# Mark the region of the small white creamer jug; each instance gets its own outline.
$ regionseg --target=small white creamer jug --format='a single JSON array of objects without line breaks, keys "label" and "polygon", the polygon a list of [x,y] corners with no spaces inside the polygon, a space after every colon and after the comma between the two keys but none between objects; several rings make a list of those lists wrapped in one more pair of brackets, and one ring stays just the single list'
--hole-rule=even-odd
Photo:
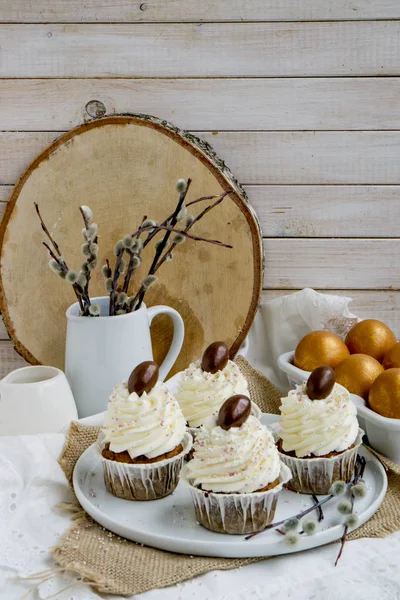
[{"label": "small white creamer jug", "polygon": [[0,435],[36,434],[41,433],[53,433],[60,432],[71,420],[78,419],[77,410],[71,390],[64,373],[55,367],[45,366],[28,366],[13,371],[0,381]]}]

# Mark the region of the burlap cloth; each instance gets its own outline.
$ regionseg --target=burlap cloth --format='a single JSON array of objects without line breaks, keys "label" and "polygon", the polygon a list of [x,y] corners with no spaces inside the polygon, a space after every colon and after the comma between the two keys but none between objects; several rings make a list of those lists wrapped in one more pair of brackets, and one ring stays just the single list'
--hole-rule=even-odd
[{"label": "burlap cloth", "polygon": [[[66,532],[53,552],[56,562],[64,569],[75,572],[84,577],[84,581],[100,592],[124,595],[135,595],[152,589],[166,587],[213,570],[227,570],[236,568],[264,559],[229,559],[179,555],[135,544],[109,532],[93,521],[76,503],[69,508],[76,514],[72,527]],[[378,455],[387,472],[389,486],[385,499],[377,513],[364,525],[349,535],[347,539],[356,539],[364,537],[384,537],[400,528],[400,466]],[[74,422],[71,426],[59,462],[70,484],[75,464],[85,449],[96,440],[100,428],[81,425]],[[280,405],[280,393],[262,374],[256,371],[244,358],[240,357],[236,360],[248,380],[252,400],[257,403],[264,412],[277,413]]]}]

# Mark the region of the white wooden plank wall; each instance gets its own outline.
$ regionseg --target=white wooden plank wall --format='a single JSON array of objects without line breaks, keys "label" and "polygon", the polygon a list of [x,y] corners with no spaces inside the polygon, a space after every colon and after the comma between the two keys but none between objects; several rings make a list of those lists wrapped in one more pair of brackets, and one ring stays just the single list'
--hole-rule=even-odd
[{"label": "white wooden plank wall", "polygon": [[[124,112],[145,112],[167,119],[209,141],[244,185],[261,221],[266,257],[264,300],[307,286],[353,297],[352,310],[361,316],[381,318],[400,334],[400,163],[400,0],[206,0],[100,1],[60,0],[0,0],[0,215],[19,175],[39,152],[63,132],[95,116]],[[0,327],[0,377],[22,363]]]}]

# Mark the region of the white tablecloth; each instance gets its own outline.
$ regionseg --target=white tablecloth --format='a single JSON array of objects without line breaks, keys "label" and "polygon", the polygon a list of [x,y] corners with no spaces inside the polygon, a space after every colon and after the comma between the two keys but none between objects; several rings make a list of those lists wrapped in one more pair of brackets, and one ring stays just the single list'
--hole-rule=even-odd
[{"label": "white tablecloth", "polygon": [[[400,553],[400,531],[384,539],[365,539],[347,543],[338,567],[333,566],[339,546],[332,545],[306,552],[269,559],[235,571],[213,572],[177,586],[161,590],[155,590],[136,597],[145,600],[341,600],[349,598],[353,600],[400,600],[400,570],[398,564]],[[0,438],[0,600],[19,600],[33,584],[19,579],[55,567],[48,551],[56,544],[59,537],[70,525],[70,518],[54,508],[59,502],[71,500],[71,494],[62,471],[57,462],[65,439],[64,434],[6,437]],[[264,306],[259,313],[250,344],[252,355],[248,358],[279,384],[279,374],[274,367],[277,353],[293,349],[296,340],[313,328],[340,326],[351,316],[347,310],[347,302],[307,290]],[[36,597],[43,599],[52,595],[59,600],[93,600],[101,597],[86,586],[76,585],[63,592],[58,591],[72,582],[57,576],[41,585]]]}]

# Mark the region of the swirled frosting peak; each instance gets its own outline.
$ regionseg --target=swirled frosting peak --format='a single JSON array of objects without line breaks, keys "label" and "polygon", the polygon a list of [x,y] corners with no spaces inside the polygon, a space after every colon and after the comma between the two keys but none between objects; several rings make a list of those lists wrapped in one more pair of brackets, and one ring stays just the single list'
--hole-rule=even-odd
[{"label": "swirled frosting peak", "polygon": [[209,417],[217,414],[223,402],[232,396],[240,394],[249,396],[247,381],[240,371],[238,366],[234,362],[229,360],[225,368],[215,373],[203,371],[200,366],[200,361],[191,364],[181,375],[179,382],[179,388],[176,394],[176,398],[190,427],[194,428],[200,426]]},{"label": "swirled frosting peak", "polygon": [[297,457],[318,456],[323,456],[332,452],[341,452],[349,448],[356,440],[358,432],[357,410],[351,400],[349,392],[339,384],[335,383],[332,391],[326,398],[319,400],[311,400],[306,393],[306,382],[289,392],[287,397],[282,398],[280,428],[280,437],[282,441],[282,447],[285,452],[294,451]]},{"label": "swirled frosting peak", "polygon": [[250,493],[261,489],[273,482],[279,477],[280,469],[280,462],[278,452],[272,435],[255,417],[250,416],[243,425],[225,430],[216,425],[216,418],[212,417],[200,428],[194,443],[194,458],[190,460],[187,466],[186,476],[192,485],[211,492],[234,493]]},{"label": "swirled frosting peak", "polygon": [[140,397],[134,392],[129,394],[127,383],[119,384],[114,388],[109,401],[105,419],[104,431],[105,435],[104,442],[110,444],[110,450],[117,453],[127,451],[132,459],[142,455],[148,458],[155,458],[174,449],[182,442],[186,429],[185,419],[177,402],[165,386],[159,381],[149,393],[143,392]]}]

